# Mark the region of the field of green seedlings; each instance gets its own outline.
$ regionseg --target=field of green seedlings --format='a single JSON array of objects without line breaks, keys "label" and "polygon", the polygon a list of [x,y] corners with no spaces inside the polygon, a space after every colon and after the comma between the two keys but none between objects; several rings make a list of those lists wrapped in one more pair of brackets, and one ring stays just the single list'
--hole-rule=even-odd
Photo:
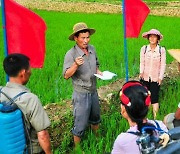
[{"label": "field of green seedlings", "polygon": [[[96,33],[91,38],[91,44],[95,46],[100,63],[100,68],[102,71],[109,70],[116,73],[118,76],[110,81],[102,81],[98,80],[98,87],[109,83],[121,78],[125,78],[125,73],[123,49],[123,37],[122,14],[105,14],[101,13],[95,14],[73,13],[67,13],[48,11],[40,11],[35,10],[35,12],[41,16],[46,22],[48,28],[46,35],[46,57],[44,67],[41,69],[33,69],[31,79],[27,86],[35,93],[39,96],[44,105],[50,103],[57,102],[61,102],[62,100],[71,98],[72,89],[71,80],[67,81],[63,79],[62,72],[63,62],[65,53],[74,45],[74,42],[68,40],[68,36],[72,33],[72,28],[75,23],[81,21],[86,22],[89,26],[96,29]],[[119,111],[119,103],[116,97],[107,108],[109,109],[102,108],[102,120],[101,127],[99,131],[99,136],[97,139],[90,129],[87,130],[82,140],[81,147],[85,154],[102,154],[111,151],[114,140],[120,132],[125,131],[128,127],[127,123],[122,118]],[[164,38],[160,45],[167,47],[165,49],[180,48],[180,32],[178,29],[178,25],[180,25],[180,18],[176,17],[167,17],[149,16],[146,21],[141,31],[139,38],[127,39],[128,50],[129,76],[134,76],[138,74],[139,70],[139,51],[142,45],[147,44],[147,40],[141,39],[141,34],[145,31],[147,31],[152,28],[158,28],[164,36]],[[161,108],[158,117],[161,120],[165,114],[175,111],[179,100],[180,92],[180,80],[176,79],[177,80],[170,80],[167,84],[163,86],[160,95]],[[70,131],[72,127],[72,114],[69,108],[67,109],[66,120],[62,122],[66,124],[64,131],[58,133],[62,134],[62,139],[58,146],[54,152],[56,154],[73,153],[73,148],[72,137]],[[0,36],[0,59],[1,65],[4,58],[3,47],[3,40]],[[0,64],[0,85],[5,84],[5,75]],[[167,63],[171,62],[173,59],[167,52]],[[52,129],[58,125],[52,122]],[[2,37],[2,29],[0,29],[0,35]],[[149,118],[152,117],[150,109]]]},{"label": "field of green seedlings", "polygon": [[[119,76],[113,80],[115,80],[118,78],[125,78],[124,56],[123,53],[123,37],[122,14],[94,14],[72,13],[68,13],[41,11],[34,11],[37,13],[46,21],[48,29],[46,35],[46,57],[44,67],[41,69],[34,69],[32,74],[31,79],[28,85],[33,92],[38,94],[44,104],[61,101],[61,99],[66,99],[71,97],[72,88],[71,84],[71,80],[64,80],[62,75],[62,71],[64,56],[67,51],[74,45],[74,42],[67,39],[72,32],[72,28],[75,23],[80,21],[84,21],[91,27],[95,28],[96,32],[91,38],[91,42],[96,48],[100,63],[100,70],[109,70],[116,73]],[[166,46],[167,49],[176,48],[180,48],[180,39],[179,37],[180,33],[175,26],[180,24],[180,19],[176,17],[167,17],[149,16],[146,21],[143,27],[139,38],[128,39],[127,42],[128,45],[129,75],[133,76],[137,74],[139,70],[139,51],[142,45],[146,44],[148,40],[144,40],[141,36],[142,32],[147,31],[152,28],[156,28],[160,30],[164,36],[164,38],[160,45]],[[0,70],[1,76],[0,84],[5,84],[5,76],[2,69],[2,66],[0,66]],[[98,81],[98,86],[106,84],[113,81]],[[2,37],[0,39],[0,50],[3,51],[3,42]],[[170,62],[172,59],[167,53],[167,62]],[[1,52],[0,54],[1,62],[3,58],[3,52]],[[1,28],[0,33],[1,37],[2,35],[2,30]]]}]

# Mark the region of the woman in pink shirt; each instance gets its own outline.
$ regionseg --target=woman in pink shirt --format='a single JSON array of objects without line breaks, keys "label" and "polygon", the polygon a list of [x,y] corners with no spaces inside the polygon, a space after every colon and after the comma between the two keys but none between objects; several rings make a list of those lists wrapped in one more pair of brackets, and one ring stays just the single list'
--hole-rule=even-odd
[{"label": "woman in pink shirt", "polygon": [[[139,146],[137,145],[136,141],[139,137],[139,136],[132,133],[132,132],[141,134],[143,129],[148,126],[153,127],[157,127],[163,131],[167,131],[167,129],[165,125],[160,121],[149,120],[147,119],[146,118],[148,112],[148,108],[151,103],[150,96],[150,92],[148,92],[147,88],[137,81],[130,81],[126,83],[125,83],[122,88],[119,94],[121,103],[121,113],[124,118],[128,121],[130,127],[125,133],[121,133],[115,140],[111,154],[140,154]],[[159,136],[158,132],[149,129],[148,128],[147,133],[151,135]]]},{"label": "woman in pink shirt", "polygon": [[151,29],[150,31],[143,33],[142,37],[148,39],[149,43],[149,45],[145,45],[141,48],[140,57],[140,73],[139,77],[144,85],[150,90],[151,94],[151,103],[153,107],[153,114],[155,120],[159,109],[159,102],[158,104],[159,92],[160,86],[163,79],[164,74],[165,70],[166,62],[166,53],[165,48],[160,46],[159,43],[161,39],[162,41],[163,36],[159,31],[155,29]]}]

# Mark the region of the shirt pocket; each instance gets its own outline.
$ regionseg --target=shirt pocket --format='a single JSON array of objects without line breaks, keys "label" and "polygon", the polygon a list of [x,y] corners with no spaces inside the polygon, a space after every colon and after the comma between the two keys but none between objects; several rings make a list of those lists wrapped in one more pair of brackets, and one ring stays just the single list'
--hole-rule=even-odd
[{"label": "shirt pocket", "polygon": [[153,54],[152,58],[153,56],[153,61],[158,62],[160,61],[160,57],[161,58],[159,53],[155,53],[157,54]]},{"label": "shirt pocket", "polygon": [[149,60],[151,59],[151,54],[152,53],[148,52],[145,57]]}]

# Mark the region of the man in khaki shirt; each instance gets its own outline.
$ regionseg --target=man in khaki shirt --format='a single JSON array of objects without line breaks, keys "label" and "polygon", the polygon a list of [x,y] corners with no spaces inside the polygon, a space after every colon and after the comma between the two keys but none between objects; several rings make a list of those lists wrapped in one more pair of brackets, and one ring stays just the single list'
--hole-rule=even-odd
[{"label": "man in khaki shirt", "polygon": [[[48,133],[47,129],[50,125],[50,121],[47,114],[43,108],[40,101],[36,95],[30,92],[30,90],[25,86],[27,82],[28,82],[31,75],[31,68],[29,62],[29,58],[22,54],[9,54],[4,60],[3,64],[4,70],[9,77],[9,83],[8,81],[5,87],[1,87],[1,91],[2,91],[12,98],[22,92],[26,92],[18,98],[15,102],[21,111],[22,111],[25,118],[28,131],[30,135],[30,139],[31,145],[27,145],[30,146],[31,152],[30,151],[27,153],[36,153],[41,154],[45,153],[47,154],[51,154],[51,149],[49,133]],[[1,93],[0,97],[1,101],[6,101],[7,98],[3,95]]]},{"label": "man in khaki shirt", "polygon": [[101,121],[100,116],[100,109],[99,100],[96,87],[96,78],[94,74],[102,75],[102,73],[99,69],[99,63],[98,59],[96,55],[95,48],[89,44],[90,40],[90,35],[95,34],[95,29],[87,27],[86,23],[81,22],[74,25],[73,29],[73,33],[69,36],[69,40],[76,42],[75,46],[70,49],[66,54],[64,59],[63,74],[64,78],[67,79],[72,78],[73,88],[73,107],[74,125],[72,131],[74,137],[74,141],[75,145],[79,144],[87,126],[90,124],[93,131],[96,133],[99,128],[99,125]]}]

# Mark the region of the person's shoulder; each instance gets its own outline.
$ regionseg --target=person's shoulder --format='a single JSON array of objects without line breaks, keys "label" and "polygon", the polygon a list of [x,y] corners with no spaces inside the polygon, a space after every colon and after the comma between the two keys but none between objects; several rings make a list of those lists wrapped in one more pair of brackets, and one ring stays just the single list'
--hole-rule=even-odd
[{"label": "person's shoulder", "polygon": [[136,140],[138,136],[135,135],[127,132],[119,134],[116,140],[117,140],[119,144],[126,145],[131,142],[133,141],[137,141]]},{"label": "person's shoulder", "polygon": [[88,47],[93,48],[95,48],[94,45],[88,44]]},{"label": "person's shoulder", "polygon": [[131,134],[127,132],[124,132],[120,134],[117,136],[120,138],[125,138]]},{"label": "person's shoulder", "polygon": [[96,54],[96,50],[94,46],[92,45],[88,45],[88,50],[90,51],[94,54]]},{"label": "person's shoulder", "polygon": [[156,121],[158,124],[162,122],[163,121],[157,120],[153,120],[147,119],[147,122],[151,124],[156,125]]},{"label": "person's shoulder", "polygon": [[159,46],[160,49],[161,47],[161,52],[166,52],[166,50],[165,46]]},{"label": "person's shoulder", "polygon": [[127,136],[127,133],[122,133],[118,135],[116,139],[116,142],[121,145],[125,143],[124,140]]},{"label": "person's shoulder", "polygon": [[142,48],[146,48],[150,46],[149,44],[145,44],[142,46]]},{"label": "person's shoulder", "polygon": [[94,46],[89,44],[88,47],[90,50],[95,51],[95,47]]},{"label": "person's shoulder", "polygon": [[163,122],[164,121],[158,120],[149,120],[147,121],[157,127],[156,121],[157,122],[161,129],[165,131],[167,131],[167,128]]},{"label": "person's shoulder", "polygon": [[75,51],[75,46],[74,46],[66,52],[65,57],[68,57],[74,55]]},{"label": "person's shoulder", "polygon": [[166,125],[162,122],[164,121],[158,120],[154,120],[161,126],[159,127],[164,126]]},{"label": "person's shoulder", "polygon": [[141,51],[145,51],[148,46],[149,45],[144,45],[141,47]]},{"label": "person's shoulder", "polygon": [[74,47],[73,47],[67,51],[66,54],[68,54],[74,51]]},{"label": "person's shoulder", "polygon": [[33,93],[29,92],[28,92],[23,95],[22,96],[23,99],[26,100],[36,103],[36,102],[40,102],[40,101],[37,95]]}]

